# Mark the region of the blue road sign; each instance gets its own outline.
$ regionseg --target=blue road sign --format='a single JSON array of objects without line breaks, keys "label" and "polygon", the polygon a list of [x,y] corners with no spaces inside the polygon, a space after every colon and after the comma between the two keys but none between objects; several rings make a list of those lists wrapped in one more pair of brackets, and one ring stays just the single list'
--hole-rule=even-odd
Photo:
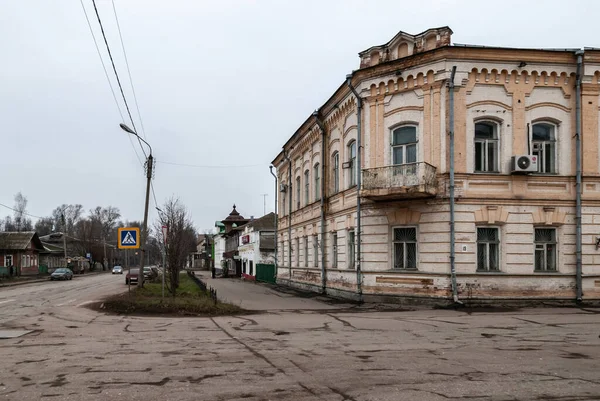
[{"label": "blue road sign", "polygon": [[140,246],[139,241],[140,233],[140,229],[136,227],[131,228],[118,228],[118,240],[119,238],[118,247],[120,249],[138,249]]}]

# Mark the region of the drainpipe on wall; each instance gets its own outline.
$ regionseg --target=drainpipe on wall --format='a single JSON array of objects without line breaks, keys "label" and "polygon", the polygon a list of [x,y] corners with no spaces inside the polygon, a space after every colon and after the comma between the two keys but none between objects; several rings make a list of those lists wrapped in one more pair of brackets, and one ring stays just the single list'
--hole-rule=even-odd
[{"label": "drainpipe on wall", "polygon": [[455,198],[454,153],[454,81],[456,70],[456,66],[452,67],[449,85],[449,115],[450,167],[450,264],[453,302],[460,303],[458,296],[458,292],[455,265]]},{"label": "drainpipe on wall", "polygon": [[277,177],[273,172],[273,165],[269,165],[270,173],[275,179],[275,201],[274,216],[275,238],[275,245],[274,243],[275,249],[275,278],[277,277],[278,269],[278,181]]},{"label": "drainpipe on wall", "polygon": [[581,198],[582,176],[581,136],[581,73],[584,51],[580,50],[575,53],[577,57],[576,90],[576,177],[576,302],[581,304],[583,295],[582,284],[582,213]]},{"label": "drainpipe on wall", "polygon": [[289,167],[288,176],[288,189],[287,187],[288,195],[288,249],[288,259],[289,275],[289,279],[291,282],[292,274],[292,241],[291,236],[292,228],[291,230],[292,222],[292,162],[284,148],[283,153],[285,158],[288,162]]},{"label": "drainpipe on wall", "polygon": [[356,237],[356,262],[357,284],[358,301],[362,302],[363,299],[362,294],[362,283],[361,260],[361,197],[360,199],[362,169],[361,158],[361,150],[362,152],[361,139],[362,99],[356,90],[352,85],[352,74],[347,74],[347,84],[350,89],[356,98],[357,104],[357,151],[356,160],[357,164],[356,168],[357,182],[357,215],[356,224],[357,228]]},{"label": "drainpipe on wall", "polygon": [[325,126],[319,115],[319,111],[315,111],[313,115],[321,131],[322,136],[321,159],[321,166],[320,211],[321,235],[321,242],[320,246],[321,256],[321,281],[322,293],[325,294],[326,290],[325,247],[325,237],[326,233],[325,226],[325,204],[326,184],[325,180],[326,174],[325,175],[326,149],[326,135]]}]

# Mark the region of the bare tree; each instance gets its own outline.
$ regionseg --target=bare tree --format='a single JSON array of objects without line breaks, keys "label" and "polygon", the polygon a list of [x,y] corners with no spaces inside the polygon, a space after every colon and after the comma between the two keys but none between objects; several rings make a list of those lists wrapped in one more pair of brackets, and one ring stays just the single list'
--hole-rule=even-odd
[{"label": "bare tree", "polygon": [[83,206],[80,204],[64,204],[54,209],[52,213],[52,217],[54,221],[55,227],[61,227],[61,230],[66,233],[74,233],[76,224],[83,218]]},{"label": "bare tree", "polygon": [[37,221],[34,227],[34,229],[37,233],[39,236],[43,236],[51,234],[53,231],[55,226],[54,219],[51,217],[46,217]]},{"label": "bare tree", "polygon": [[188,254],[195,251],[197,234],[188,211],[178,198],[170,198],[162,207],[162,212],[156,226],[157,232],[161,233],[161,240],[162,238],[161,227],[165,224],[168,228],[168,234],[166,239],[167,247],[167,266],[163,267],[166,275],[166,286],[171,295],[175,297],[179,281],[179,274],[186,261]]},{"label": "bare tree", "polygon": [[27,206],[28,202],[27,197],[23,196],[21,192],[18,192],[14,198],[15,202],[14,211],[14,221],[15,231],[30,231],[32,228],[32,224],[31,219],[27,218]]},{"label": "bare tree", "polygon": [[103,245],[103,253],[102,262],[103,270],[107,269],[106,262],[108,261],[106,253],[106,242],[114,230],[121,215],[118,208],[111,206],[104,208],[98,205],[96,208],[90,210],[90,217],[100,228],[100,236],[98,239],[102,241]]}]

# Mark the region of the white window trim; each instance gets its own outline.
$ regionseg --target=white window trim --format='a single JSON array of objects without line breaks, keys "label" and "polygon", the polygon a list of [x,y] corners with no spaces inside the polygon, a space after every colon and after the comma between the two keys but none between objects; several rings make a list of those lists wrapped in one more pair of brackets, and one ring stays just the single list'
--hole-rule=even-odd
[{"label": "white window trim", "polygon": [[[533,155],[535,142],[544,144],[545,143],[550,143],[553,141],[533,141],[533,126],[540,124],[545,124],[553,126],[554,130],[554,136],[555,138],[553,142],[554,144],[554,172],[542,172],[538,171],[534,174],[553,175],[558,175],[560,170],[559,161],[559,152],[560,148],[559,139],[560,138],[559,131],[559,124],[553,121],[545,119],[538,119],[530,124],[531,130],[531,154]],[[543,167],[543,163],[538,159],[538,165]]]},{"label": "white window trim", "polygon": [[[533,267],[534,273],[558,273],[560,264],[559,257],[560,257],[559,250],[559,242],[560,234],[557,227],[552,226],[548,227],[540,226],[534,226],[533,237],[533,256],[534,260],[533,263]],[[555,265],[555,270],[542,269],[544,270],[537,270],[535,267],[535,254],[537,249],[537,243],[535,240],[535,229],[549,229],[554,230],[554,243]],[[547,266],[547,256],[545,260]]]},{"label": "white window trim", "polygon": [[[357,169],[357,163],[356,163],[359,150],[357,144],[357,140],[353,139],[348,142],[346,146],[347,150],[347,160],[351,165],[348,169],[349,173],[348,178],[348,188],[351,188],[357,185],[358,172]],[[356,149],[355,154],[353,159],[352,157],[351,145],[354,145]]]},{"label": "white window trim", "polygon": [[[395,125],[389,129],[390,151],[390,165],[403,165],[410,164],[419,163],[420,159],[419,154],[419,125],[413,122],[406,122]],[[403,127],[415,127],[415,135],[416,141],[408,144],[394,145],[394,131]],[[403,160],[406,160],[406,145],[414,144],[416,145],[415,147],[416,161],[410,163],[394,164],[394,147],[403,147]]]},{"label": "white window trim", "polygon": [[[391,264],[391,270],[400,271],[410,271],[419,270],[419,231],[418,226],[414,225],[397,225],[391,227],[391,239],[390,243],[391,249],[391,256],[390,260]],[[396,242],[394,239],[394,230],[401,228],[415,228],[416,239],[415,244],[416,244],[415,261],[415,268],[397,268],[394,266],[395,256],[395,249],[394,245]]]},{"label": "white window trim", "polygon": [[[479,118],[473,121],[473,167],[474,165],[473,172],[477,174],[496,174],[501,173],[501,169],[502,143],[502,133],[501,131],[502,123],[496,120],[489,118]],[[477,170],[476,161],[476,147],[475,145],[478,141],[476,137],[476,131],[475,126],[479,123],[484,123],[493,124],[496,129],[496,135],[497,139],[495,140],[497,145],[496,150],[496,162],[495,169],[491,171],[484,170],[480,171]],[[486,150],[490,140],[481,140],[486,142]],[[484,152],[484,157],[487,161],[487,152]],[[484,162],[484,166],[488,164]]]},{"label": "white window trim", "polygon": [[[476,236],[475,243],[476,241],[476,271],[485,273],[488,272],[502,272],[502,260],[503,238],[502,231],[501,227],[493,225],[477,225],[475,234]],[[482,270],[478,269],[479,252],[478,247],[479,243],[477,239],[477,228],[484,228],[497,229],[498,233],[498,270],[493,270],[487,269]]]},{"label": "white window trim", "polygon": [[[356,235],[354,229],[346,230],[346,265],[348,270],[354,270],[356,266]],[[353,242],[350,241],[351,233],[353,233]],[[351,254],[353,254],[351,258]]]}]

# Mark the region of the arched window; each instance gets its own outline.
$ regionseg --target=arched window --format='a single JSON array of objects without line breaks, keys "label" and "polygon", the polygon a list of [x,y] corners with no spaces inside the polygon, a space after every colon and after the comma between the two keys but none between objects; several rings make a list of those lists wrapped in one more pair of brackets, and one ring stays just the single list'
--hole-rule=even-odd
[{"label": "arched window", "polygon": [[296,180],[296,196],[297,210],[300,209],[301,201],[301,190],[300,177],[297,177]]},{"label": "arched window", "polygon": [[498,163],[499,156],[498,137],[498,126],[495,122],[485,121],[475,123],[475,134],[474,138],[475,144],[475,172],[499,172]]},{"label": "arched window", "polygon": [[318,162],[314,167],[313,178],[314,176],[314,185],[315,201],[319,200],[320,198],[320,165]]},{"label": "arched window", "polygon": [[357,169],[356,160],[357,150],[356,141],[353,141],[348,144],[348,161],[350,170],[350,174],[349,185],[351,187],[357,185]]},{"label": "arched window", "polygon": [[538,123],[533,125],[532,134],[532,143],[533,147],[532,154],[538,157],[538,173],[556,173],[556,126],[548,123]]},{"label": "arched window", "polygon": [[309,171],[307,168],[304,173],[305,196],[305,205],[308,205],[310,202],[310,188],[309,175]]},{"label": "arched window", "polygon": [[417,130],[416,126],[408,126],[402,126],[393,130],[392,135],[392,164],[397,165],[408,164],[417,162]]},{"label": "arched window", "polygon": [[332,170],[333,178],[332,176],[333,188],[333,193],[335,193],[339,192],[339,152],[335,152],[333,155],[332,160],[332,164],[333,168]]}]

